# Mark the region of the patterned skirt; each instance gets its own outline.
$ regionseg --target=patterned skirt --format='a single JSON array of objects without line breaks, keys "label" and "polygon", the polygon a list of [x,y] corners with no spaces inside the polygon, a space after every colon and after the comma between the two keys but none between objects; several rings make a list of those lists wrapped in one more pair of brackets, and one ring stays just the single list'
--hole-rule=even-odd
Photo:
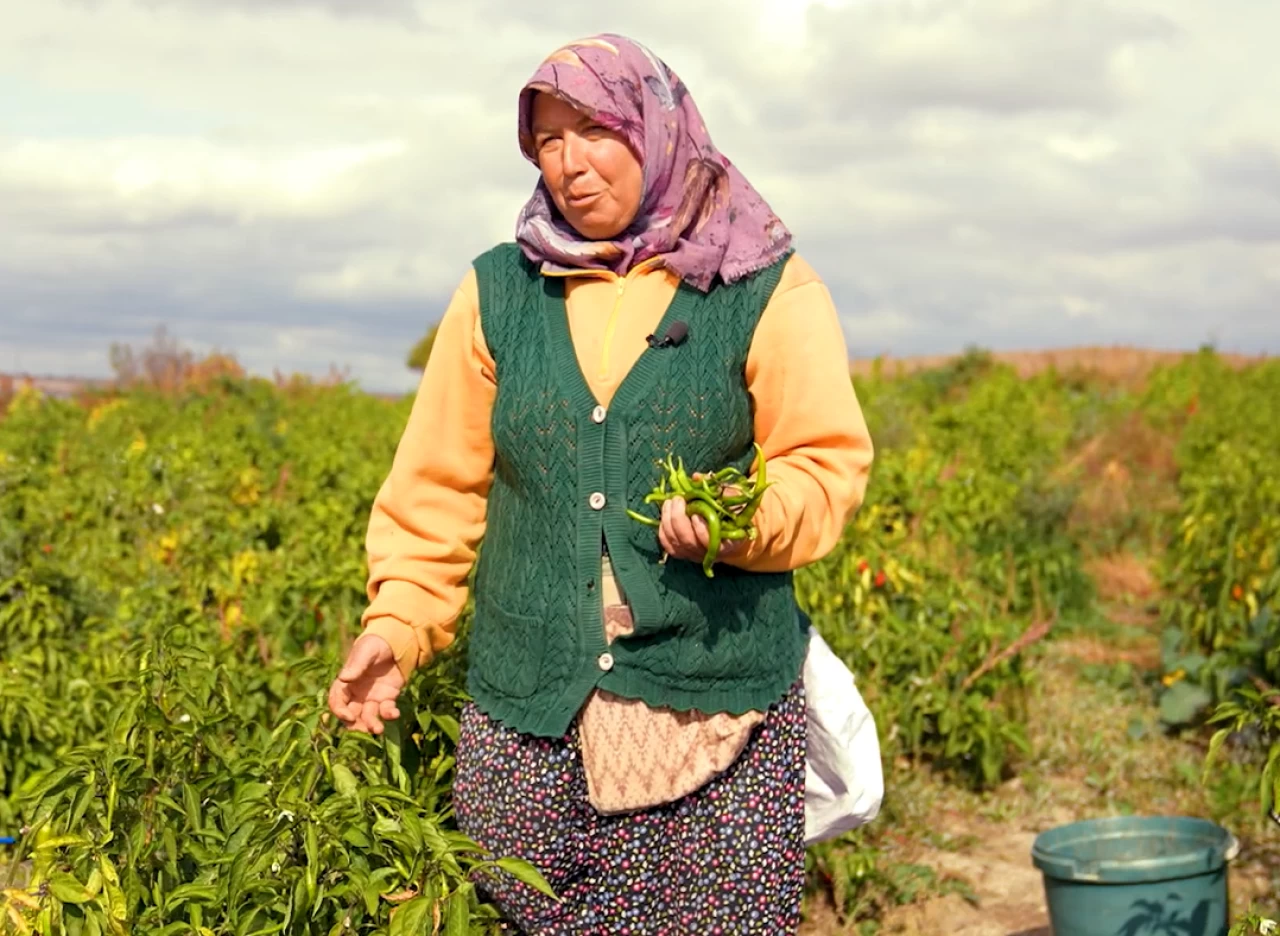
[{"label": "patterned skirt", "polygon": [[561,739],[538,738],[512,731],[468,704],[463,713],[453,797],[460,829],[494,857],[520,857],[537,867],[561,899],[555,902],[504,873],[484,879],[480,886],[519,933],[529,936],[689,936],[693,934],[731,934],[735,936],[793,936],[800,923],[804,868],[805,701],[802,681],[771,708],[734,764],[698,790],[674,802],[630,814],[603,815],[591,807],[576,729]]}]

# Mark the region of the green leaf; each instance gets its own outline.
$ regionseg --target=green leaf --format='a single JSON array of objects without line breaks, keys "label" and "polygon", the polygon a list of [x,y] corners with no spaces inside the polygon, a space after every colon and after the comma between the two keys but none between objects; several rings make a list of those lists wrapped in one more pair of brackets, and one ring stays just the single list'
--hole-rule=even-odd
[{"label": "green leaf", "polygon": [[1191,724],[1212,703],[1212,698],[1206,690],[1199,686],[1184,680],[1173,684],[1161,695],[1159,707],[1161,719],[1166,725],[1178,727]]},{"label": "green leaf", "polygon": [[38,843],[35,847],[37,851],[42,851],[74,846],[86,846],[91,844],[90,840],[82,836],[70,834],[54,836],[42,842]]},{"label": "green leaf", "polygon": [[236,790],[235,801],[238,805],[247,807],[264,799],[270,793],[270,788],[267,784],[260,782],[250,782],[242,785]]},{"label": "green leaf", "polygon": [[514,877],[519,881],[533,888],[543,894],[553,899],[560,900],[547,881],[533,865],[522,859],[510,857],[502,857],[491,863]]},{"label": "green leaf", "polygon": [[74,904],[83,904],[93,899],[94,895],[90,892],[88,888],[72,875],[60,871],[56,871],[51,874],[48,882],[50,890],[60,902]]},{"label": "green leaf", "polygon": [[166,861],[166,868],[174,878],[178,878],[178,867],[177,862],[180,857],[176,837],[171,826],[166,825],[162,832],[162,840]]},{"label": "green leaf", "polygon": [[342,835],[342,840],[355,847],[361,849],[368,849],[372,847],[372,841],[358,826],[352,825],[344,829]]},{"label": "green leaf", "polygon": [[83,786],[77,794],[68,821],[69,828],[79,826],[90,803],[95,797],[95,789],[91,786]]},{"label": "green leaf", "polygon": [[191,782],[187,782],[182,785],[182,791],[185,809],[184,809],[189,829],[198,830],[202,827],[202,817],[199,796]]},{"label": "green leaf", "polygon": [[359,786],[356,778],[349,768],[340,763],[334,763],[332,770],[335,789],[341,796],[353,798],[357,797]]},{"label": "green leaf", "polygon": [[316,900],[316,894],[320,869],[318,835],[317,826],[314,820],[308,820],[304,836],[304,847],[306,858],[305,875],[308,909],[312,909]]},{"label": "green leaf", "polygon": [[410,777],[404,766],[405,755],[404,748],[403,726],[400,718],[385,723],[384,732],[382,736],[385,768],[388,781],[404,794],[409,794],[412,788]]},{"label": "green leaf", "polygon": [[123,932],[125,923],[128,918],[128,903],[125,893],[121,888],[115,865],[104,855],[99,857],[99,867],[103,875],[105,903],[108,912],[106,921],[110,929],[114,932]]},{"label": "green leaf", "polygon": [[457,719],[450,715],[436,714],[433,717],[435,723],[439,725],[446,735],[455,745],[458,743],[460,732],[460,727]]},{"label": "green leaf", "polygon": [[1191,653],[1175,656],[1164,665],[1164,672],[1172,673],[1182,670],[1189,679],[1195,680],[1209,660],[1201,653]]},{"label": "green leaf", "polygon": [[1280,795],[1280,739],[1272,745],[1260,782],[1260,797],[1263,815],[1270,815],[1274,810]]},{"label": "green leaf", "polygon": [[167,912],[175,909],[185,902],[193,900],[210,903],[216,900],[218,893],[217,885],[207,884],[189,883],[178,886],[166,896],[164,905]]},{"label": "green leaf", "polygon": [[362,889],[361,895],[364,901],[366,911],[371,916],[375,915],[378,910],[382,886],[381,882],[375,880],[371,880],[366,883]]},{"label": "green leaf", "polygon": [[422,894],[402,904],[394,911],[389,930],[389,936],[419,936],[430,931],[431,911],[434,900]]},{"label": "green leaf", "polygon": [[156,930],[152,931],[153,936],[178,936],[178,934],[183,934],[183,936],[190,936],[192,929],[190,923],[183,921],[177,921],[166,925]]},{"label": "green leaf", "polygon": [[30,782],[34,785],[23,791],[23,795],[34,803],[42,799],[57,787],[70,778],[79,768],[73,767],[60,768],[46,773],[34,775]]},{"label": "green leaf", "polygon": [[452,895],[448,899],[444,917],[444,936],[468,936],[470,919],[470,897],[473,886],[468,883],[463,885]]},{"label": "green leaf", "polygon": [[402,829],[402,825],[400,821],[394,818],[385,816],[379,816],[375,821],[373,825],[373,832],[376,837],[380,838],[384,838],[400,832]]}]

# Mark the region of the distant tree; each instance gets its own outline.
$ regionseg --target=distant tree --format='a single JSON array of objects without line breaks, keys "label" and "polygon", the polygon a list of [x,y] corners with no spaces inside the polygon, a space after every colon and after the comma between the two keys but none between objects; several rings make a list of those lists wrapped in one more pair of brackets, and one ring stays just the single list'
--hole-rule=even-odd
[{"label": "distant tree", "polygon": [[425,336],[417,342],[407,357],[406,365],[411,369],[420,371],[424,369],[429,358],[439,327],[439,322],[431,327]]},{"label": "distant tree", "polygon": [[173,390],[185,385],[206,383],[221,376],[244,377],[244,370],[233,355],[215,350],[200,359],[168,333],[167,327],[162,325],[156,329],[150,344],[139,349],[123,343],[112,343],[109,353],[109,360],[118,385],[125,386],[143,384],[160,390]]}]

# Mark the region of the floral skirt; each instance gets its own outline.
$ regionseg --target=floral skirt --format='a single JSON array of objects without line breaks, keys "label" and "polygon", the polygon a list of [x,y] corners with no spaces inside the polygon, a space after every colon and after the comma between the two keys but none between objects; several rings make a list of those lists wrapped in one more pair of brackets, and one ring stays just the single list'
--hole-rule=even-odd
[{"label": "floral skirt", "polygon": [[483,892],[523,936],[686,936],[706,934],[741,936],[793,936],[799,927],[804,869],[805,705],[803,683],[799,681],[768,713],[733,766],[699,789],[677,801],[631,814],[603,815],[591,807],[576,729],[561,739],[538,738],[512,731],[468,704],[463,713],[453,797],[460,829],[494,857],[518,857],[535,865],[561,899],[555,902],[503,872],[480,882]]}]

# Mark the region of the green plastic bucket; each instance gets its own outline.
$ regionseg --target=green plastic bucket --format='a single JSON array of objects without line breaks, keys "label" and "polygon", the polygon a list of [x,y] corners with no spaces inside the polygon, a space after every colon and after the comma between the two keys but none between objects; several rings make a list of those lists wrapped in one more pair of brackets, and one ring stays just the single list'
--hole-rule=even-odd
[{"label": "green plastic bucket", "polygon": [[1173,936],[1227,936],[1229,915],[1227,864],[1239,852],[1235,836],[1213,822],[1187,817],[1119,817],[1077,822],[1046,831],[1037,837],[1032,848],[1033,864],[1042,872],[1053,936],[1145,936],[1152,933]]}]

